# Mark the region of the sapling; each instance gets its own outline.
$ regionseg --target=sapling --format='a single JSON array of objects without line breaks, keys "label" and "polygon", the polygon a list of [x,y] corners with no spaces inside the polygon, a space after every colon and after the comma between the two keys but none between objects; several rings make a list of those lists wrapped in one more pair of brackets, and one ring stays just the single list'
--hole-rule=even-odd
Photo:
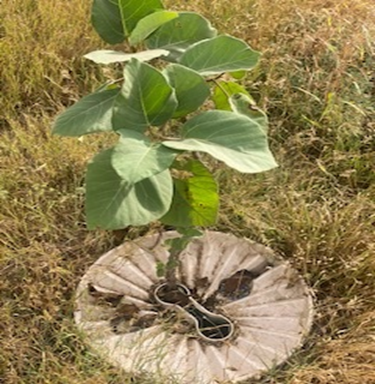
[{"label": "sapling", "polygon": [[175,227],[181,236],[170,241],[170,257],[167,264],[158,266],[158,275],[164,275],[172,287],[176,281],[175,272],[179,255],[191,239],[200,235],[198,228],[215,225],[219,202],[217,186],[211,173],[198,154],[206,153],[241,173],[255,173],[269,170],[277,165],[268,146],[267,135],[267,117],[256,105],[248,92],[237,80],[256,66],[260,55],[243,40],[224,34],[219,34],[206,18],[194,12],[180,12],[165,10],[160,0],[93,0],[91,18],[93,27],[105,42],[112,45],[122,44],[128,51],[101,50],[88,53],[85,58],[102,65],[124,64],[123,77],[109,81],[93,93],[84,97],[58,116],[53,127],[53,133],[64,136],[80,136],[93,133],[115,131],[118,135],[118,143],[94,156],[87,166],[85,186],[86,193],[85,206],[88,229],[121,229],[131,226],[144,225],[157,220],[166,225]]}]

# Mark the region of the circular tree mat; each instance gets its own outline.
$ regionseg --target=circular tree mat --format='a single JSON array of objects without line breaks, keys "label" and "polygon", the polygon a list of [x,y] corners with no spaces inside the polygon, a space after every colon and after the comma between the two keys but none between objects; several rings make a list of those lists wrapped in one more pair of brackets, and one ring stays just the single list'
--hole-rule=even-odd
[{"label": "circular tree mat", "polygon": [[[189,306],[177,305],[184,301],[164,305],[155,296],[155,290],[160,291],[165,280],[156,273],[167,262],[168,252],[156,234],[128,242],[105,254],[94,263],[83,277],[77,290],[75,319],[80,329],[84,331],[89,345],[110,362],[131,373],[156,375],[165,381],[174,380],[180,383],[209,384],[224,381],[239,381],[262,374],[283,362],[300,346],[311,327],[313,315],[313,302],[309,289],[298,273],[266,247],[228,234],[207,231],[202,238],[194,239],[181,255],[176,278],[183,288],[180,293],[189,297],[199,311]],[[218,319],[233,327],[221,339],[216,333],[202,332],[209,337],[204,337],[197,329],[198,319],[204,324],[211,314],[213,319]],[[165,232],[162,240],[177,236],[176,232]],[[217,335],[210,339],[212,333]]]}]

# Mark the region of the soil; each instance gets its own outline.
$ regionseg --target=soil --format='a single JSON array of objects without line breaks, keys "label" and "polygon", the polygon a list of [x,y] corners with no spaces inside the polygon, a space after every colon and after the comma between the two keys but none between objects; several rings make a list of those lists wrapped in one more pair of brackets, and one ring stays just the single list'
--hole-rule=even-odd
[{"label": "soil", "polygon": [[159,299],[167,303],[174,304],[176,304],[182,307],[184,307],[189,304],[189,297],[187,292],[181,287],[177,285],[176,286],[168,287],[168,285],[166,285],[159,289],[158,294]]},{"label": "soil", "polygon": [[219,286],[218,292],[227,298],[233,300],[237,300],[247,296],[250,294],[252,287],[254,278],[257,277],[253,273],[247,270],[240,270],[229,278],[222,280]]},{"label": "soil", "polygon": [[136,305],[132,304],[122,303],[116,307],[116,315],[123,317],[125,320],[129,320],[133,318],[139,311],[139,309]]},{"label": "soil", "polygon": [[[196,318],[199,324],[199,328],[203,335],[210,339],[217,340],[225,338],[231,331],[231,325],[226,321],[219,323],[216,321],[210,321],[209,317],[190,304],[189,298],[190,294],[183,285],[167,283],[160,287],[157,293],[158,298],[166,303],[179,305]],[[154,323],[155,317],[149,318],[137,318],[139,310],[134,304],[121,303],[122,295],[110,294],[99,292],[92,284],[88,284],[88,290],[90,295],[96,298],[99,304],[103,302],[110,305],[115,308],[115,313],[113,317],[110,321],[110,324],[114,333],[122,333],[122,329],[127,332],[149,327]],[[249,295],[252,289],[253,281],[258,275],[247,270],[241,270],[230,277],[221,281],[217,293],[230,300],[237,300]],[[205,307],[214,313],[216,298],[212,298],[212,306],[205,302]],[[204,286],[208,283],[207,279],[200,279],[197,285]]]},{"label": "soil", "polygon": [[156,318],[152,315],[147,315],[137,318],[129,318],[128,314],[124,315],[120,315],[111,319],[110,324],[114,333],[119,334],[125,333],[134,332],[150,327],[154,324]]},{"label": "soil", "polygon": [[210,339],[222,339],[229,335],[232,329],[232,325],[223,319],[219,324],[218,319],[215,319],[215,321],[211,321],[209,317],[203,313],[193,306],[189,306],[184,309],[198,320],[199,328],[203,335]]},{"label": "soil", "polygon": [[213,312],[211,317],[208,313],[203,312],[197,308],[190,302],[189,298],[191,294],[181,285],[168,286],[166,283],[164,286],[160,287],[157,293],[158,298],[163,301],[171,304],[175,304],[181,307],[197,320],[200,332],[206,337],[213,340],[218,340],[223,339],[229,335],[232,330],[232,326],[228,321],[217,316]]},{"label": "soil", "polygon": [[95,298],[96,303],[94,304],[101,305],[109,305],[112,307],[117,307],[120,303],[123,297],[124,296],[119,294],[105,293],[101,292],[96,289],[93,284],[89,283],[87,287],[89,293],[91,297]]}]

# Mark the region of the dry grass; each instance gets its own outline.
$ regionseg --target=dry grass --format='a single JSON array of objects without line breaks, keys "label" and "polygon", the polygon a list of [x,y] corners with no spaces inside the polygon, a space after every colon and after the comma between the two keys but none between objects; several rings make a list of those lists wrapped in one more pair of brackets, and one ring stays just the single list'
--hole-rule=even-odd
[{"label": "dry grass", "polygon": [[[216,1],[196,0],[193,5],[179,2],[178,7],[194,9],[205,14],[223,31],[242,37],[263,53],[262,63],[247,79],[247,87],[270,115],[272,147],[281,166],[277,170],[257,176],[244,176],[221,169],[216,170],[223,195],[219,229],[245,236],[269,245],[288,259],[304,275],[316,294],[317,314],[313,332],[304,349],[297,353],[285,366],[266,375],[260,382],[278,384],[339,384],[375,383],[375,235],[375,87],[373,73],[375,66],[375,7],[372,0],[331,1],[327,0],[233,1]],[[82,185],[85,163],[99,147],[106,146],[110,138],[96,136],[83,141],[50,137],[49,130],[53,115],[96,87],[104,78],[97,67],[81,59],[82,54],[96,48],[101,44],[87,23],[89,1],[56,2],[49,0],[3,0],[0,12],[0,274],[0,331],[0,380],[7,384],[69,383],[90,384],[131,382],[128,378],[103,362],[86,348],[72,321],[74,289],[82,273],[101,254],[119,241],[110,233],[86,231],[84,226]],[[137,236],[139,230],[132,230],[126,236]]]}]

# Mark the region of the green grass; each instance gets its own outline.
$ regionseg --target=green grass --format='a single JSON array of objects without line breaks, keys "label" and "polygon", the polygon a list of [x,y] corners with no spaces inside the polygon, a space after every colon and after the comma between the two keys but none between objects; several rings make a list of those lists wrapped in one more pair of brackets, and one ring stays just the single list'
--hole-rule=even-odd
[{"label": "green grass", "polygon": [[[268,374],[259,382],[277,384],[339,384],[375,383],[374,361],[375,301],[375,94],[374,72],[375,64],[375,6],[371,0],[333,1],[314,0],[250,1],[213,1],[197,0],[192,5],[181,1],[173,7],[201,11],[222,31],[243,38],[264,54],[260,66],[248,76],[245,82],[248,89],[269,115],[271,144],[280,168],[261,175],[241,175],[212,163],[222,194],[220,219],[217,229],[253,239],[269,246],[289,260],[304,276],[316,294],[316,317],[313,331],[305,347],[291,358],[286,365]],[[74,290],[81,276],[97,257],[126,238],[152,231],[152,227],[128,230],[123,233],[89,232],[85,229],[82,186],[85,164],[98,149],[109,145],[112,138],[98,135],[83,140],[51,137],[50,127],[55,115],[100,84],[108,73],[80,57],[102,45],[88,23],[89,1],[6,0],[0,10],[0,279],[0,380],[7,384],[77,383],[81,384],[130,383],[129,378],[104,362],[86,347],[72,320]]]}]

